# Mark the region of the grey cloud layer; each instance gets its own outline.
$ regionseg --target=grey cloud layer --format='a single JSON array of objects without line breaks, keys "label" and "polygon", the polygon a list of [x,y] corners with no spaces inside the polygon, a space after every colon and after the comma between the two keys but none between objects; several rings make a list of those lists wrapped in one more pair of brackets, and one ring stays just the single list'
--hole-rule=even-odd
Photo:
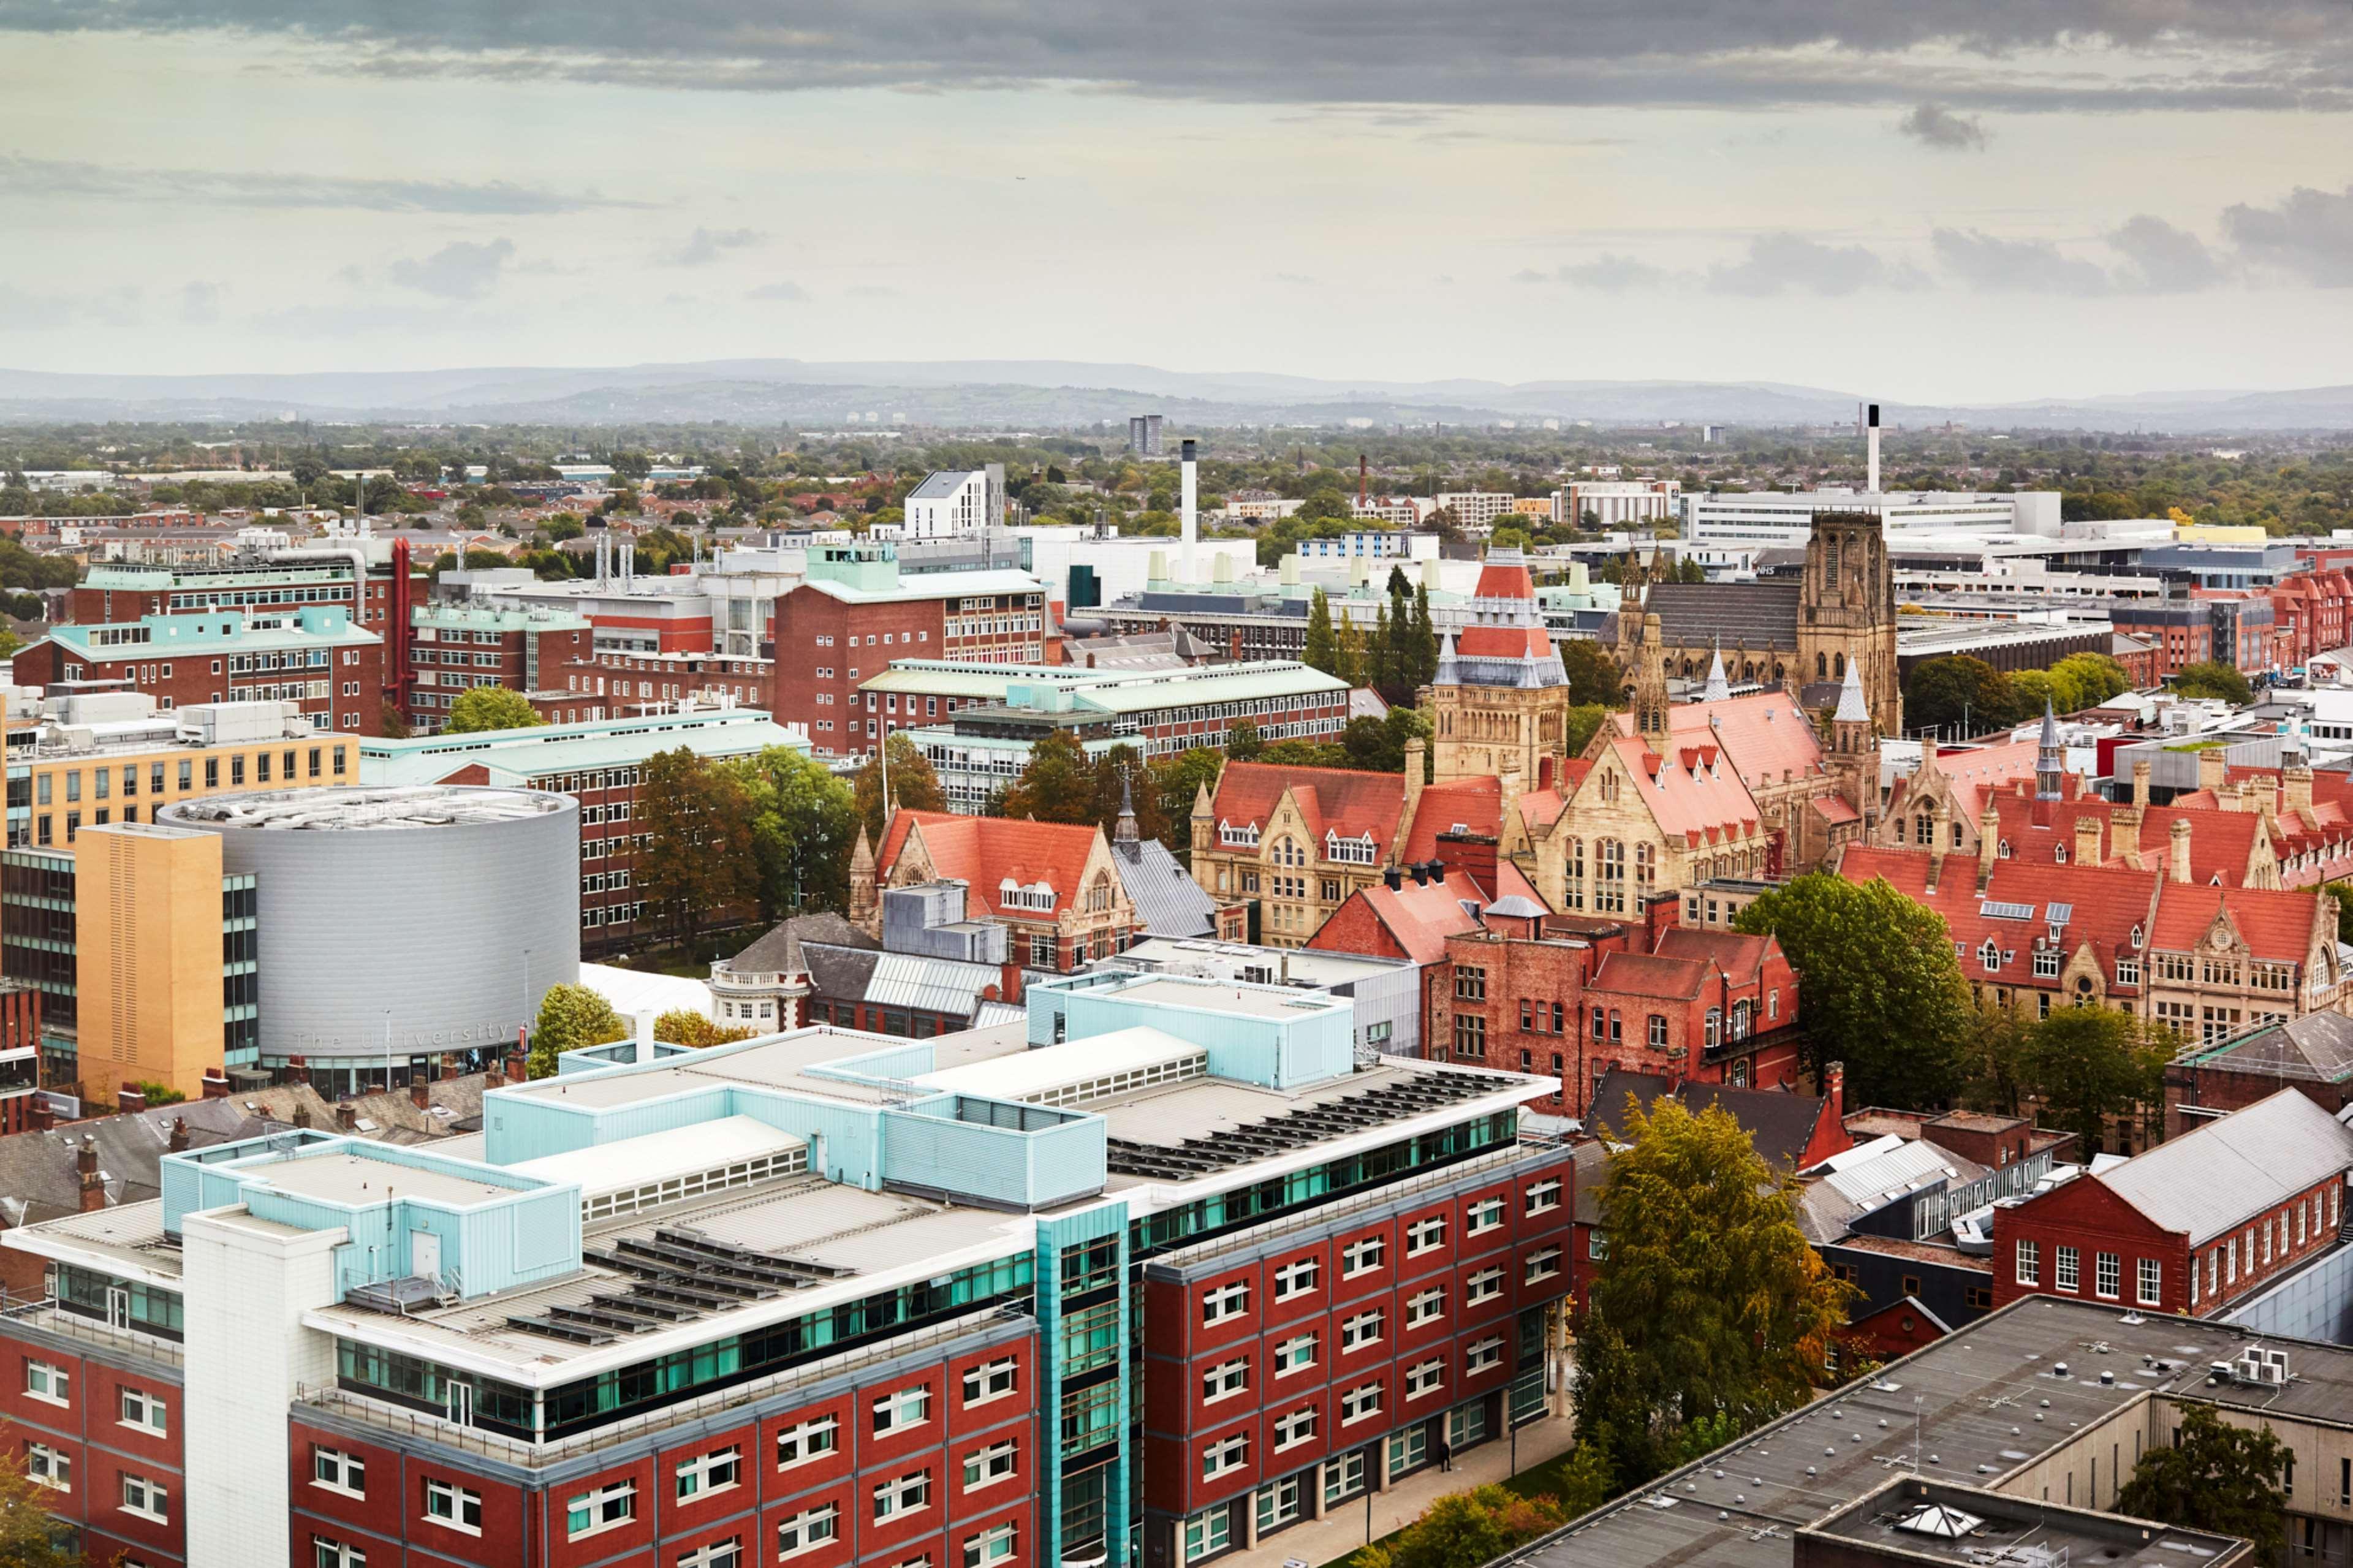
[{"label": "grey cloud layer", "polygon": [[[2339,0],[2248,0],[2228,5],[2152,0],[1493,0],[1435,7],[1421,0],[1205,0],[1178,13],[1101,0],[1029,0],[1014,16],[988,0],[676,0],[649,28],[643,7],[599,0],[524,5],[438,0],[388,6],[376,0],[0,0],[0,30],[224,29],[292,36],[347,47],[385,73],[459,71],[768,90],[840,86],[990,86],[1051,80],[1113,84],[1138,92],[1259,101],[1440,102],[1916,102],[1926,91],[1963,107],[2149,107],[2147,83],[2132,69],[2039,75],[2011,52],[2098,42],[2141,52],[2166,70],[2165,107],[2353,108],[2353,57]],[[1902,52],[1930,44],[1978,52],[1977,72],[1902,61]]]},{"label": "grey cloud layer", "polygon": [[331,209],[487,216],[551,215],[607,207],[638,207],[645,203],[605,198],[594,193],[570,194],[499,182],[480,183],[336,177],[307,174],[111,166],[92,163],[0,156],[0,195],[204,204],[255,208]]},{"label": "grey cloud layer", "polygon": [[1943,105],[1933,101],[1918,104],[1897,124],[1899,132],[1930,147],[1947,151],[1982,151],[1987,144],[1987,134],[1978,118],[1957,115]]}]

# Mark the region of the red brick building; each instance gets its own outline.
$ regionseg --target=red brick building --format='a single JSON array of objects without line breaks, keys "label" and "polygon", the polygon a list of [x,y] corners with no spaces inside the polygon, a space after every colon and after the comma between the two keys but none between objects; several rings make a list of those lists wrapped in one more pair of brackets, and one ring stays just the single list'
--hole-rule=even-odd
[{"label": "red brick building", "polygon": [[450,708],[463,690],[494,685],[523,693],[543,693],[575,661],[587,657],[591,647],[590,622],[582,616],[523,605],[439,603],[417,605],[412,613],[406,682],[403,685],[403,718],[419,733],[446,728]]},{"label": "red brick building", "polygon": [[15,656],[15,679],[23,685],[100,685],[148,694],[164,710],[207,703],[260,700],[294,700],[316,729],[370,734],[378,733],[385,694],[384,644],[376,633],[353,626],[343,607],[328,605],[273,613],[220,610],[168,614],[148,613],[128,622],[60,625]]},{"label": "red brick building", "polygon": [[767,706],[780,722],[807,726],[818,756],[857,756],[872,752],[884,732],[879,695],[859,690],[863,680],[880,673],[899,657],[987,665],[1036,664],[1043,661],[1046,610],[1043,585],[1026,573],[1003,569],[901,575],[892,546],[877,543],[811,547],[807,580],[776,601],[776,674]]},{"label": "red brick building", "polygon": [[1108,840],[1099,827],[902,809],[892,815],[880,855],[869,855],[863,836],[852,864],[849,920],[871,936],[881,937],[880,890],[945,879],[966,886],[968,918],[993,920],[1008,930],[1008,959],[1014,964],[1053,973],[1072,973],[1090,962],[1122,952],[1142,934],[1143,923],[1113,860]]},{"label": "red brick building", "polygon": [[1997,1309],[2028,1293],[2054,1294],[2204,1318],[2223,1312],[2339,1243],[2346,1177],[2353,1169],[2353,1132],[2303,1094],[2284,1090],[2243,1110],[2205,1124],[2106,1171],[2084,1175],[1994,1209],[1994,1291]]}]

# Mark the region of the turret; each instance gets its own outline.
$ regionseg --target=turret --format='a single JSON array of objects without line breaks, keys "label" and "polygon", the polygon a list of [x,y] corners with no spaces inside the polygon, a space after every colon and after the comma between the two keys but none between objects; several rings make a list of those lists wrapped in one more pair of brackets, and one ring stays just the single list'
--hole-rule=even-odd
[{"label": "turret", "polygon": [[862,824],[854,847],[849,868],[849,895],[848,917],[852,924],[871,931],[879,928],[876,858]]},{"label": "turret", "polygon": [[2036,797],[2038,801],[2059,801],[2062,797],[2062,780],[2064,770],[2064,755],[2050,700],[2046,698],[2046,710],[2042,721],[2039,742],[2036,772]]}]

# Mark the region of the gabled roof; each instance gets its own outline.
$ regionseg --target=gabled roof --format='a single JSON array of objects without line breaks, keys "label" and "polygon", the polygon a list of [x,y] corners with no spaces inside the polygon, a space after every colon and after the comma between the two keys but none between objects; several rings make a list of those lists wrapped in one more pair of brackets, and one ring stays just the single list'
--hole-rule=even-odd
[{"label": "gabled roof", "polygon": [[[1437,962],[1446,955],[1446,937],[1482,929],[1476,909],[1483,908],[1487,900],[1466,873],[1451,869],[1443,879],[1424,884],[1407,879],[1396,889],[1378,883],[1357,890],[1350,899],[1361,901],[1403,953],[1420,965]],[[1323,946],[1313,937],[1307,946]]]},{"label": "gabled roof", "polygon": [[1710,960],[1665,957],[1613,951],[1606,952],[1588,989],[1608,994],[1688,1001],[1698,998],[1716,972]]},{"label": "gabled roof", "polygon": [[2229,1116],[2200,1125],[2089,1179],[2098,1181],[2162,1229],[2186,1233],[2194,1247],[2353,1168],[2353,1131],[2300,1092],[2290,1088]]},{"label": "gabled roof", "polygon": [[[2020,780],[2033,781],[2039,749],[2035,740],[2009,741],[1979,747],[1936,752],[1934,767],[1949,780],[1954,818],[1975,825],[1980,817],[1988,793]],[[1898,780],[1889,809],[1892,814],[1906,796],[1912,780]]]},{"label": "gabled roof", "polygon": [[1111,861],[1125,889],[1146,935],[1177,937],[1215,935],[1217,903],[1176,861],[1169,850],[1156,839],[1142,839],[1135,846],[1135,858],[1115,848]]},{"label": "gabled roof", "polygon": [[1352,839],[1369,834],[1384,859],[1396,837],[1404,802],[1402,781],[1398,775],[1338,769],[1301,767],[1247,762],[1229,762],[1220,775],[1212,805],[1220,825],[1251,825],[1262,830],[1286,789],[1292,792],[1313,837],[1321,844],[1329,830]]},{"label": "gabled roof", "polygon": [[1662,933],[1655,950],[1662,956],[1681,959],[1705,959],[1719,967],[1736,986],[1759,983],[1764,960],[1778,948],[1775,937],[1677,926]]},{"label": "gabled roof", "polygon": [[[1679,742],[1708,736],[1718,744],[1745,784],[1753,789],[1764,784],[1780,782],[1785,775],[1806,776],[1821,773],[1824,755],[1815,728],[1787,692],[1777,689],[1712,702],[1674,704],[1668,709],[1671,735]],[[1620,733],[1631,736],[1635,731],[1632,713],[1612,715]]]},{"label": "gabled roof", "polygon": [[1725,764],[1716,748],[1704,744],[1678,747],[1676,756],[1662,758],[1652,755],[1641,739],[1620,736],[1609,742],[1628,779],[1628,795],[1641,799],[1665,836],[1682,836],[1689,847],[1745,837],[1756,831],[1761,814],[1736,770]]},{"label": "gabled roof", "polygon": [[2223,913],[2254,958],[2275,962],[2302,963],[2311,951],[2316,901],[2325,896],[2316,889],[2272,889],[2212,887],[2168,883],[2159,895],[2150,945],[2162,951],[2185,952],[2195,948]]},{"label": "gabled roof", "polygon": [[[1080,880],[1102,830],[1091,825],[1072,825],[901,809],[892,818],[877,864],[878,879],[886,883],[911,835],[919,829],[936,877],[966,882],[968,909],[1015,919],[1035,919],[1045,913],[1059,915],[1080,893]],[[1052,911],[1005,907],[999,901],[1006,881],[1027,888],[1044,881],[1057,895]]]},{"label": "gabled roof", "polygon": [[[2213,810],[2185,810],[2177,805],[2144,810],[2137,843],[2145,865],[2165,864],[2169,860],[2172,824],[2184,820],[2190,825],[2191,877],[2196,883],[2208,884],[2219,877],[2224,886],[2237,886],[2244,880],[2262,820],[2256,814]],[[2103,823],[2103,860],[2118,856],[2113,816],[2119,805],[2091,795],[2061,801],[2038,801],[2014,789],[1992,796],[2000,825],[1999,837],[2010,844],[2011,858],[2040,864],[2059,864],[2061,849],[2072,862],[2077,820],[2087,816]]]},{"label": "gabled roof", "polygon": [[1803,586],[1795,583],[1662,583],[1652,584],[1642,592],[1642,612],[1661,617],[1662,642],[1667,647],[1704,647],[1720,642],[1737,650],[1795,651]]},{"label": "gabled roof", "polygon": [[[1687,1081],[1672,1089],[1672,1096],[1695,1116],[1713,1107],[1721,1107],[1749,1132],[1757,1152],[1778,1170],[1794,1170],[1801,1163],[1829,1104],[1825,1099],[1809,1095]],[[1630,1092],[1646,1107],[1669,1092],[1668,1080],[1662,1077],[1612,1068],[1596,1085],[1590,1121],[1606,1131],[1613,1125],[1612,1119],[1622,1121],[1624,1099]]]},{"label": "gabled roof", "polygon": [[[2138,871],[2114,863],[2093,868],[1997,860],[1984,892],[1977,889],[1977,864],[1964,857],[1947,857],[1936,889],[1926,887],[1932,855],[1923,850],[1877,848],[1856,845],[1845,850],[1839,875],[1859,885],[1882,877],[1901,894],[1938,912],[1956,944],[1962,973],[1968,980],[2057,990],[2065,976],[2036,976],[2031,960],[2038,945],[2058,923],[2061,967],[2088,942],[2111,993],[2137,991],[2116,983],[2115,961],[2119,954],[2136,955],[2147,946],[2151,917],[2161,876],[2155,868]],[[2135,927],[2141,927],[2141,942],[2132,940]],[[1988,950],[1995,956],[1991,966],[1983,961]]]},{"label": "gabled roof", "polygon": [[847,947],[878,949],[881,945],[839,914],[828,911],[794,916],[776,925],[724,963],[725,969],[736,973],[802,973],[807,969],[801,945],[803,942],[820,942]]},{"label": "gabled roof", "polygon": [[1488,837],[1498,836],[1502,820],[1502,793],[1500,780],[1493,775],[1465,778],[1426,786],[1420,793],[1402,857],[1409,863],[1438,858],[1437,836],[1456,830]]}]

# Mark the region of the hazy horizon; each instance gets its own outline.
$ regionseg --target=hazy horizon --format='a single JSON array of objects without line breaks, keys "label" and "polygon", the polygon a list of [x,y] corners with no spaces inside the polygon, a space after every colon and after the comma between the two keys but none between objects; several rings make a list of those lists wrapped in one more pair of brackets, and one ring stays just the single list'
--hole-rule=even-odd
[{"label": "hazy horizon", "polygon": [[22,370],[165,374],[579,366],[768,357],[826,361],[1051,359],[1342,380],[1669,380],[1867,387],[1915,403],[1989,404],[2196,389],[2286,390],[2353,382],[2353,39],[2326,0],[2186,10],[2130,0],[1931,6],[1924,0],[1677,0],[1640,9],[1506,0],[1438,13],[1390,0],[1133,12],[1086,0],[1036,0],[1015,10],[941,0],[877,9],[838,0],[691,0],[659,17],[603,3],[390,9],[340,0],[0,0],[0,363]]}]

